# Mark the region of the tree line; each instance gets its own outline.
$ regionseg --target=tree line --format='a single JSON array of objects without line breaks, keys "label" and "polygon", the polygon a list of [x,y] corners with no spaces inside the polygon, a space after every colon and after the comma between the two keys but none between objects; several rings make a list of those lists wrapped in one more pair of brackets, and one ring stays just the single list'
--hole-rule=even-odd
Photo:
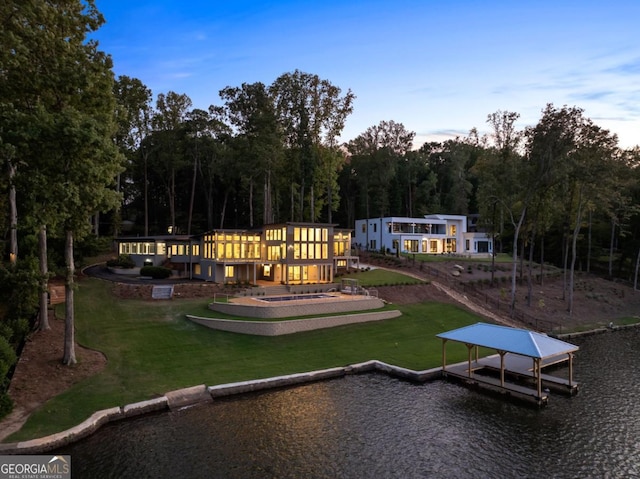
[{"label": "tree line", "polygon": [[120,113],[118,143],[127,165],[119,180],[124,200],[121,209],[100,221],[104,233],[147,235],[171,232],[196,233],[219,228],[251,228],[272,222],[295,221],[327,222],[350,228],[358,218],[389,216],[420,216],[431,213],[479,214],[484,229],[493,231],[499,251],[514,252],[525,247],[535,258],[566,266],[575,248],[574,260],[580,269],[603,268],[603,257],[607,275],[631,279],[640,241],[637,182],[640,148],[619,148],[616,136],[592,122],[579,107],[546,105],[536,126],[517,129],[518,113],[498,111],[487,115],[488,134],[480,135],[475,128],[466,136],[414,147],[415,133],[393,120],[379,122],[344,144],[336,142],[353,105],[353,95],[312,74],[297,71],[281,75],[270,85],[257,83],[225,88],[219,92],[220,103],[205,110],[191,108],[187,94],[159,93],[154,106],[152,92],[139,80],[123,76],[114,83]]},{"label": "tree line", "polygon": [[[490,133],[482,136],[474,129],[466,136],[414,147],[415,133],[393,120],[380,121],[346,143],[339,141],[356,95],[314,74],[297,70],[280,75],[269,86],[259,82],[227,87],[218,92],[219,102],[205,109],[195,108],[187,94],[170,91],[154,94],[141,80],[126,76],[114,77],[111,59],[89,36],[105,22],[92,0],[59,0],[47,2],[9,0],[0,5],[0,153],[4,169],[0,179],[1,283],[0,364],[11,364],[10,348],[28,331],[28,319],[36,310],[46,312],[48,280],[56,272],[66,279],[66,330],[64,364],[75,364],[73,336],[73,291],[76,259],[100,239],[121,235],[193,234],[221,228],[249,228],[284,221],[328,222],[351,228],[357,218],[385,216],[419,216],[429,213],[480,214],[482,228],[495,238],[498,251],[513,254],[512,298],[515,302],[516,263],[552,262],[564,268],[570,306],[575,269],[600,271],[635,283],[640,259],[639,148],[620,149],[616,136],[596,125],[577,107],[546,105],[536,126],[517,129],[518,113],[498,111],[487,116]],[[40,314],[39,328],[48,328],[47,314]]]}]

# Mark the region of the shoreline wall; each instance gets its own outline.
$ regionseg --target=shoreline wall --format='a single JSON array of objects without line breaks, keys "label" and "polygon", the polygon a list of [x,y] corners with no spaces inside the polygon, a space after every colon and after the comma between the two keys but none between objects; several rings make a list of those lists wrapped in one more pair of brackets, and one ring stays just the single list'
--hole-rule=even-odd
[{"label": "shoreline wall", "polygon": [[[95,412],[83,422],[67,430],[40,438],[13,443],[0,443],[0,454],[12,455],[23,454],[39,454],[62,447],[82,439],[92,434],[105,424],[151,413],[174,410],[195,405],[210,403],[220,398],[274,389],[298,386],[304,384],[343,377],[350,374],[381,373],[404,380],[420,383],[442,379],[442,367],[420,371],[416,371],[392,365],[376,360],[371,360],[363,363],[321,370],[213,386],[201,385],[168,392],[164,396],[119,407],[115,407]],[[584,335],[595,334],[640,327],[640,323],[622,326],[616,326],[578,333],[562,335],[563,339]]]},{"label": "shoreline wall", "polygon": [[119,407],[115,407],[95,412],[83,422],[67,430],[40,438],[13,443],[0,443],[0,454],[13,455],[39,454],[65,446],[91,435],[102,426],[108,423],[156,412],[168,411],[201,404],[212,403],[215,399],[254,392],[297,386],[304,384],[343,377],[349,374],[358,374],[379,372],[402,379],[417,382],[424,382],[441,378],[441,367],[422,371],[415,371],[391,365],[375,360],[371,360],[363,363],[321,370],[213,386],[201,385],[168,392],[164,396]]}]

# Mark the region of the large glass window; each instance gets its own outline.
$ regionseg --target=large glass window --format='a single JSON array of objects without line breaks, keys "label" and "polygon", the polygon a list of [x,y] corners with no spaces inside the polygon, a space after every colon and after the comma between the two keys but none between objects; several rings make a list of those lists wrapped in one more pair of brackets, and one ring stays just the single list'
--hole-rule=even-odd
[{"label": "large glass window", "polygon": [[281,241],[283,238],[283,229],[277,228],[279,229],[267,229],[265,232],[265,240],[270,241]]},{"label": "large glass window", "polygon": [[404,240],[404,251],[417,253],[418,251],[419,245],[419,241],[417,240]]},{"label": "large glass window", "polygon": [[451,252],[455,252],[457,248],[456,247],[456,240],[451,238],[447,238],[446,241],[446,252],[451,253]]},{"label": "large glass window", "polygon": [[[293,259],[300,259],[304,260],[311,259],[328,259],[328,253],[329,249],[328,240],[328,228],[316,228],[294,227]],[[336,247],[334,243],[334,248]]]},{"label": "large glass window", "polygon": [[270,261],[279,261],[281,258],[282,247],[280,246],[268,246],[267,249],[267,259]]},{"label": "large glass window", "polygon": [[[152,242],[132,242],[130,243],[120,243],[119,250],[120,254],[137,254],[152,255],[156,254],[156,244]],[[164,254],[164,243],[162,243],[163,247],[163,252],[158,254]]]},{"label": "large glass window", "polygon": [[225,279],[232,278],[234,278],[235,274],[235,267],[233,266],[225,266]]}]

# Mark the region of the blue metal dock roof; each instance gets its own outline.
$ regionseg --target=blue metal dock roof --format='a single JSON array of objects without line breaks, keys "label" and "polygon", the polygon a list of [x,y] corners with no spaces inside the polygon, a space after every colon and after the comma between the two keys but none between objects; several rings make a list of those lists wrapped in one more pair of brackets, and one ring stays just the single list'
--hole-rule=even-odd
[{"label": "blue metal dock roof", "polygon": [[529,357],[541,359],[577,351],[579,347],[534,331],[484,323],[480,323],[438,334],[439,338],[463,343],[476,345]]}]

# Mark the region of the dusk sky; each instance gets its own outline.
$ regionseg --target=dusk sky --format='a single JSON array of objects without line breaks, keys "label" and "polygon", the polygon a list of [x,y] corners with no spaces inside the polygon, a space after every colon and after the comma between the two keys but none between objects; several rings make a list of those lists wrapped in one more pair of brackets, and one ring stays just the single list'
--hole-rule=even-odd
[{"label": "dusk sky", "polygon": [[487,115],[500,109],[520,113],[519,127],[536,124],[546,103],[581,107],[595,123],[616,133],[623,148],[640,145],[640,0],[578,1],[546,0],[531,1],[497,0],[474,1],[340,0],[223,1],[209,0],[95,0],[107,23],[95,35],[102,49],[113,56],[115,73],[138,78],[156,94],[171,91],[188,94],[197,109],[222,104],[218,92],[224,87],[259,82],[269,85],[281,74],[298,70],[313,74],[355,94],[354,111],[347,120],[341,139],[346,142],[383,120],[392,120],[417,133],[414,147],[428,141],[465,136],[474,126],[482,133],[488,132]]}]

